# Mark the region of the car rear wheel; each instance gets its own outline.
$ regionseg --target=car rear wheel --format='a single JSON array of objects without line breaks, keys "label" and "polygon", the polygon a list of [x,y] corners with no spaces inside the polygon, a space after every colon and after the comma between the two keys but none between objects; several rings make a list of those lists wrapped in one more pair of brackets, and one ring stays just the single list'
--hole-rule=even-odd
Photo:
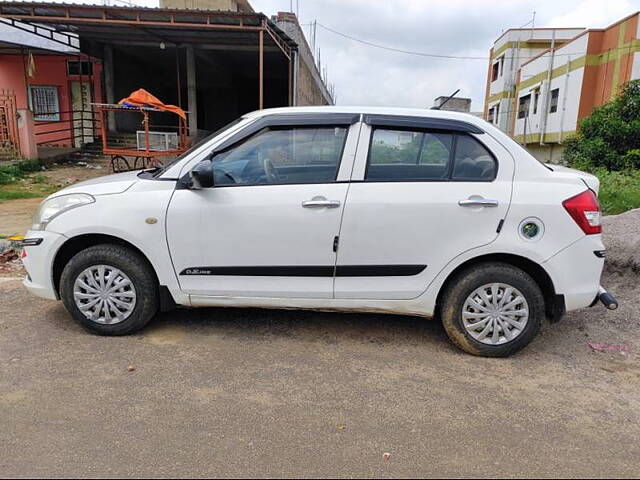
[{"label": "car rear wheel", "polygon": [[440,311],[443,324],[448,335],[454,344],[463,350],[474,355],[490,357],[503,357],[511,355],[528,345],[539,331],[544,312],[544,298],[539,287],[533,278],[521,269],[505,263],[483,263],[466,270],[453,279],[443,296]]},{"label": "car rear wheel", "polygon": [[104,244],[88,248],[76,254],[68,263],[63,270],[60,283],[60,293],[65,307],[79,323],[91,332],[102,335],[124,335],[132,333],[142,328],[151,320],[158,310],[159,301],[158,288],[154,273],[146,260],[136,252],[120,245]]}]

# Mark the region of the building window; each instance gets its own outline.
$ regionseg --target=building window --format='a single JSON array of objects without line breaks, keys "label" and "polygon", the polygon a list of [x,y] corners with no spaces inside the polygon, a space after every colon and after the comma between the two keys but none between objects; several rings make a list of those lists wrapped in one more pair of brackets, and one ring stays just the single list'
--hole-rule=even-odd
[{"label": "building window", "polygon": [[504,59],[505,59],[504,55],[499,58],[498,62],[500,66],[499,69],[500,69],[499,74],[501,78],[503,76],[504,66]]},{"label": "building window", "polygon": [[540,89],[538,88],[536,88],[533,93],[533,114],[535,115],[537,114],[539,99],[540,93]]},{"label": "building window", "polygon": [[498,125],[499,121],[500,108],[500,104],[499,103],[489,109],[488,114],[487,121],[492,124],[497,125]]},{"label": "building window", "polygon": [[497,80],[499,75],[500,67],[500,66],[499,62],[497,62],[493,64],[492,68],[492,72],[491,81],[493,82]]},{"label": "building window", "polygon": [[550,109],[550,113],[553,113],[557,112],[558,108],[559,90],[560,89],[555,89],[551,91]]},{"label": "building window", "polygon": [[519,102],[518,113],[518,118],[521,119],[526,117],[529,115],[529,111],[531,99],[531,93],[520,98]]},{"label": "building window", "polygon": [[93,64],[89,61],[67,61],[67,75],[93,75]]},{"label": "building window", "polygon": [[34,114],[34,120],[39,121],[60,121],[59,101],[58,94],[58,88],[54,86],[30,86],[30,95],[31,109]]}]

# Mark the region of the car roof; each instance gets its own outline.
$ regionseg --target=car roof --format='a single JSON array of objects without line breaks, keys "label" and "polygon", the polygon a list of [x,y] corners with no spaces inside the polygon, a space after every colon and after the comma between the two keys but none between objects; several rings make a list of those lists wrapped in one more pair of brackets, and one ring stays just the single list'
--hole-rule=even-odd
[{"label": "car roof", "polygon": [[372,115],[411,116],[426,118],[458,120],[463,121],[485,127],[487,123],[483,119],[467,113],[439,110],[411,108],[383,107],[379,107],[371,106],[367,107],[359,106],[303,106],[299,107],[285,107],[260,110],[251,112],[245,115],[245,118],[256,118],[273,114],[299,114],[310,113],[319,114],[324,113],[331,114],[342,113]]}]

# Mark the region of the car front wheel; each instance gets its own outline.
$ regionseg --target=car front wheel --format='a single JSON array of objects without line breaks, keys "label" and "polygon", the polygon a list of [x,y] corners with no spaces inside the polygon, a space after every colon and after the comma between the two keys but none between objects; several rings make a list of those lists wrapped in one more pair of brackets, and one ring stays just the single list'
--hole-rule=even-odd
[{"label": "car front wheel", "polygon": [[539,286],[532,277],[522,270],[509,264],[499,263],[486,263],[473,266],[454,278],[444,293],[441,305],[441,318],[446,331],[453,343],[463,350],[474,355],[490,357],[503,357],[511,355],[528,345],[539,331],[544,313],[544,298]]},{"label": "car front wheel", "polygon": [[103,244],[90,247],[76,254],[68,263],[63,270],[60,282],[60,293],[64,304],[75,320],[91,332],[102,335],[125,335],[135,332],[147,324],[157,312],[159,303],[158,290],[154,272],[146,260],[138,253],[126,247],[110,244]]}]

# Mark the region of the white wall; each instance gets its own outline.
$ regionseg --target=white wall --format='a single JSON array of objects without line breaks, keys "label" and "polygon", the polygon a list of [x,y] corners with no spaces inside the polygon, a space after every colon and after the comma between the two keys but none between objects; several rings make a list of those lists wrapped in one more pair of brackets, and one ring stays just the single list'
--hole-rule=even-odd
[{"label": "white wall", "polygon": [[[552,79],[548,89],[549,95],[552,90],[559,89],[558,111],[547,114],[547,124],[545,130],[546,134],[575,131],[577,127],[577,121],[584,74],[584,67],[565,73],[563,72],[569,63],[586,55],[588,40],[588,33],[571,42],[557,49],[553,59],[553,70],[560,68],[563,73],[559,76]],[[527,133],[539,133],[543,127],[543,119],[546,106],[550,105],[545,96],[547,92],[547,86],[546,75],[548,71],[551,53],[549,52],[522,66],[521,82],[540,74],[544,75],[544,80],[518,91],[518,99],[532,92],[535,86],[540,86],[541,93],[537,113],[533,115],[533,95],[529,115],[526,126]],[[515,135],[522,135],[525,130],[525,119],[518,119],[516,122]]]},{"label": "white wall", "polygon": [[[632,80],[636,79],[640,79],[640,52],[637,52],[634,54],[632,67],[631,78]],[[640,21],[639,24],[640,26]]]}]

